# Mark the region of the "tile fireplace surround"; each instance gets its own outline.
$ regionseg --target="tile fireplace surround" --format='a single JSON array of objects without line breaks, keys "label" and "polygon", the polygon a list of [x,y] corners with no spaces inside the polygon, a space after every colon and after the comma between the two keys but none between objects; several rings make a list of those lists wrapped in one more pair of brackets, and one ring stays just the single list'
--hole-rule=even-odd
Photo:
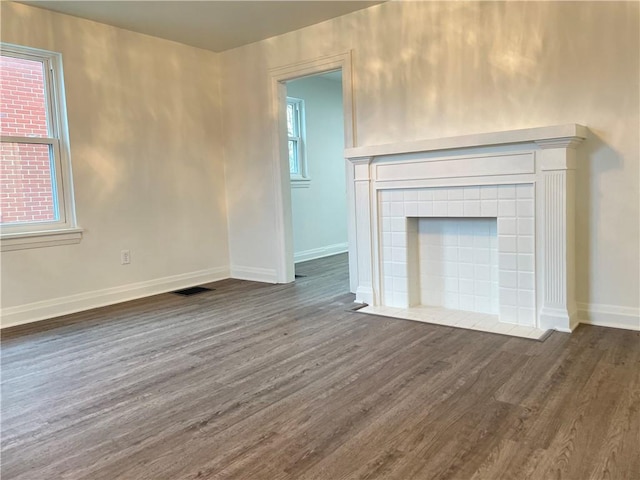
[{"label": "tile fireplace surround", "polygon": [[575,171],[578,145],[588,136],[586,126],[564,125],[347,149],[346,156],[353,164],[357,280],[356,301],[370,305],[364,311],[390,316],[533,338],[538,338],[548,329],[570,332],[577,324],[577,311],[574,293],[574,261]]}]

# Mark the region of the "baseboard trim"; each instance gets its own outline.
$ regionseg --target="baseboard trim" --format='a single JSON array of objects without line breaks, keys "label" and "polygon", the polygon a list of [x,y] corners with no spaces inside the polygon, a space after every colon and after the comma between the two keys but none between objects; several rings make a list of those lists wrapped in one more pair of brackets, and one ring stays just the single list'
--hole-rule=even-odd
[{"label": "baseboard trim", "polygon": [[243,280],[253,281],[267,283],[278,283],[277,274],[276,269],[270,269],[253,267],[243,266],[234,266],[232,265],[230,270],[231,272],[231,278]]},{"label": "baseboard trim", "polygon": [[0,328],[6,328],[21,325],[114,304],[128,301],[189,287],[221,280],[229,278],[229,267],[223,266],[135,283],[58,298],[0,309]]},{"label": "baseboard trim", "polygon": [[319,248],[306,250],[300,252],[294,253],[294,263],[297,263],[316,259],[334,255],[347,252],[348,250],[348,242],[343,243],[335,244]]},{"label": "baseboard trim", "polygon": [[578,310],[579,320],[582,324],[640,331],[640,309],[636,308],[611,305],[578,303]]}]

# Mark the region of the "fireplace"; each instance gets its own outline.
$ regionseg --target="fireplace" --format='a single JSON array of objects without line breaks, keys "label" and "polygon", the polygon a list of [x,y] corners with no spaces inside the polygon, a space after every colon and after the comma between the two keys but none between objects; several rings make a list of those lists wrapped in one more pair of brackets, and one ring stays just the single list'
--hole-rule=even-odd
[{"label": "fireplace", "polygon": [[574,293],[574,175],[577,145],[586,137],[587,129],[579,125],[557,126],[420,141],[409,143],[347,149],[347,157],[353,164],[353,181],[357,268],[356,302],[368,303],[367,311],[405,318],[462,326],[476,325],[477,329],[537,338],[548,329],[571,331],[577,323]]}]

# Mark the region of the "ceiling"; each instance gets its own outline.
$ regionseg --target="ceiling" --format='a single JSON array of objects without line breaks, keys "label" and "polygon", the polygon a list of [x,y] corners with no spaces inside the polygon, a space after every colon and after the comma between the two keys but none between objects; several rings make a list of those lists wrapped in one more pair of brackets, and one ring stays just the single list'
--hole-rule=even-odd
[{"label": "ceiling", "polygon": [[226,50],[295,30],[378,4],[383,1],[306,1],[131,1],[20,1],[26,4],[99,22],[129,30],[162,38],[217,52]]}]

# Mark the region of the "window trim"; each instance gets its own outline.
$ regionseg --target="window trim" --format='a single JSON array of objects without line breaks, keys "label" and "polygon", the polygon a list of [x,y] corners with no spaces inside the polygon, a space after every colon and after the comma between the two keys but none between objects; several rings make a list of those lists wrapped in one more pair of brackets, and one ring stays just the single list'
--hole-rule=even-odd
[{"label": "window trim", "polygon": [[0,234],[1,250],[5,251],[75,243],[82,239],[82,229],[77,226],[73,188],[67,114],[61,53],[0,42],[0,55],[42,62],[44,70],[45,97],[47,102],[46,109],[49,137],[1,136],[0,141],[10,143],[45,144],[50,145],[52,160],[54,206],[60,220],[47,222],[16,223],[0,225]]},{"label": "window trim", "polygon": [[299,173],[297,174],[290,173],[291,186],[294,188],[304,188],[309,187],[311,179],[308,170],[306,150],[305,103],[303,99],[287,96],[286,101],[287,106],[293,105],[296,113],[298,130],[298,136],[289,136],[287,131],[287,141],[294,141],[297,148],[297,157]]}]

